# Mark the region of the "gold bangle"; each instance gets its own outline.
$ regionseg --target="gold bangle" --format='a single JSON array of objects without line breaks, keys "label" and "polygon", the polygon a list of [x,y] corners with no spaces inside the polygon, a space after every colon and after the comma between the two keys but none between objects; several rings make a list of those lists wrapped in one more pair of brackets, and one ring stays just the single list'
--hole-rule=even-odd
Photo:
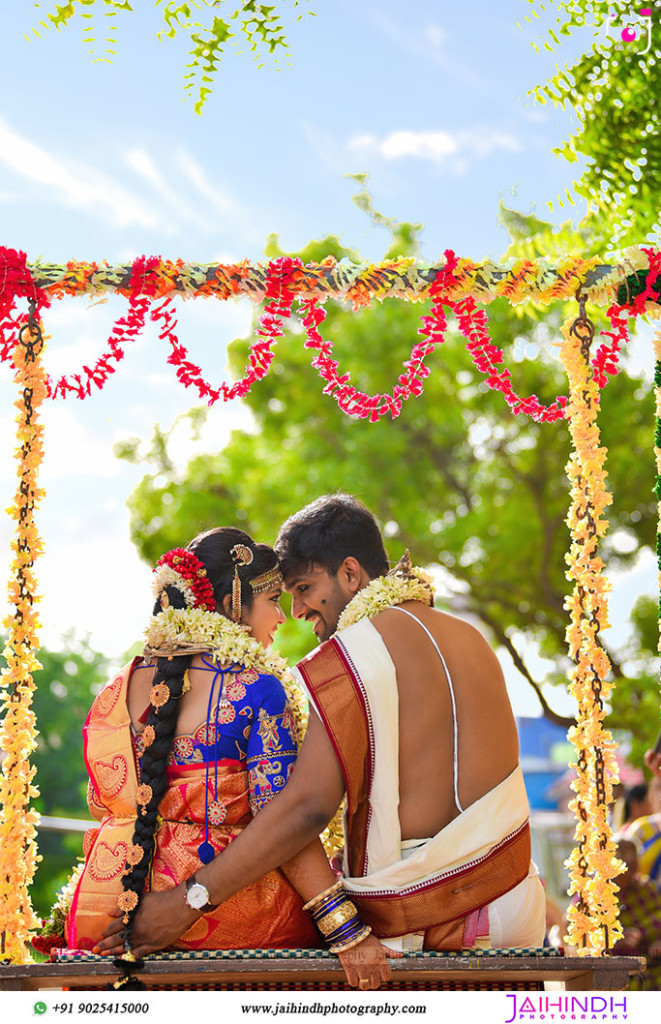
[{"label": "gold bangle", "polygon": [[346,943],[340,943],[329,947],[329,952],[336,954],[347,951],[357,945],[373,931],[369,925],[364,925],[360,933],[352,939],[347,941]]},{"label": "gold bangle", "polygon": [[341,879],[332,886],[326,890],[320,893],[303,906],[303,910],[308,911],[314,908],[341,889],[343,884]]},{"label": "gold bangle", "polygon": [[316,921],[316,925],[319,930],[324,936],[328,936],[339,927],[358,915],[357,909],[353,903],[347,899],[344,903]]}]

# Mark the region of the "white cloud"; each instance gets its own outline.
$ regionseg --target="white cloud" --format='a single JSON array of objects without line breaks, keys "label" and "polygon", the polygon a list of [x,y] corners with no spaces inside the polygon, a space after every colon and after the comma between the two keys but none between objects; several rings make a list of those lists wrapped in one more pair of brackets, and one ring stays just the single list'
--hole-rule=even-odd
[{"label": "white cloud", "polygon": [[499,151],[518,152],[521,146],[516,136],[509,132],[478,129],[453,132],[439,130],[433,131],[422,131],[402,130],[392,132],[380,138],[367,134],[356,136],[349,140],[348,150],[362,156],[376,155],[388,160],[410,158],[429,161],[441,165],[448,165],[457,173],[462,173],[466,170],[470,157],[483,159]]},{"label": "white cloud", "polygon": [[[106,532],[103,537],[78,537],[75,542],[49,546],[39,565],[39,591],[44,595],[40,607],[40,617],[43,623],[42,642],[47,647],[59,648],[61,635],[68,629],[75,628],[78,634],[89,633],[92,647],[116,658],[132,644],[141,639],[151,611],[150,570],[140,559],[129,539],[127,527],[118,521],[126,517],[117,515],[118,527],[115,533]],[[133,595],[131,600],[123,599],[126,594]]]},{"label": "white cloud", "polygon": [[177,160],[180,169],[184,175],[197,189],[203,198],[222,215],[234,218],[241,213],[236,198],[228,194],[216,184],[210,181],[204,170],[196,160],[185,151],[181,151],[178,155]]},{"label": "white cloud", "polygon": [[131,169],[136,172],[165,203],[169,208],[173,210],[180,220],[195,225],[197,229],[207,232],[213,228],[208,217],[196,211],[182,198],[181,193],[169,185],[148,153],[143,150],[133,150],[126,154],[126,160]]},{"label": "white cloud", "polygon": [[62,404],[49,403],[43,407],[42,417],[45,434],[45,456],[40,476],[46,488],[53,480],[63,477],[83,475],[87,477],[119,477],[121,470],[121,464],[113,455],[111,446],[103,438],[93,435],[76,414],[75,410]]},{"label": "white cloud", "polygon": [[438,49],[443,45],[447,37],[447,31],[437,24],[433,23],[428,25],[426,31],[426,38],[431,44],[433,48]]},{"label": "white cloud", "polygon": [[549,119],[547,111],[539,109],[539,106],[529,106],[524,109],[523,115],[526,120],[535,123],[545,123]]},{"label": "white cloud", "polygon": [[76,208],[90,208],[101,215],[104,219],[120,227],[125,227],[134,224],[144,228],[153,228],[159,225],[159,219],[145,201],[90,165],[63,160],[16,132],[4,121],[0,119],[0,161],[21,177],[47,187],[64,205]]},{"label": "white cloud", "polygon": [[440,162],[444,162],[446,158],[457,153],[459,147],[457,140],[448,133],[443,131],[427,132],[397,131],[391,133],[377,144],[377,148],[386,159],[396,159],[409,156]]}]

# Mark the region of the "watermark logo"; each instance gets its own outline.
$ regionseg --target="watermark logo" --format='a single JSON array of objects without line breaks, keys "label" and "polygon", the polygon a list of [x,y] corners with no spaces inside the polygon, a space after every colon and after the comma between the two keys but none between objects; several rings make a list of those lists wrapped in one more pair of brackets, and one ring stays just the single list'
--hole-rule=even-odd
[{"label": "watermark logo", "polygon": [[507,994],[507,1014],[502,1024],[513,1024],[520,1021],[611,1021],[624,1021],[628,1019],[627,996],[607,996],[586,994],[584,995],[533,996],[520,994]]},{"label": "watermark logo", "polygon": [[[610,4],[608,12],[596,35],[600,38],[614,38],[617,43],[618,39],[627,44],[638,42],[638,48],[645,39],[646,41],[644,48],[639,50],[639,54],[645,54],[650,50],[652,43],[652,7],[642,7],[638,11],[611,13]],[[613,22],[623,18],[618,25]]]}]

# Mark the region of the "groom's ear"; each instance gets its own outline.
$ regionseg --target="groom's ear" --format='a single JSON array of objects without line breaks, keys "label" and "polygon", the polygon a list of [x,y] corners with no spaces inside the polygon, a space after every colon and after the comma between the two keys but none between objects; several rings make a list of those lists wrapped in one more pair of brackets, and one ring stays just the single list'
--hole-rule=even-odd
[{"label": "groom's ear", "polygon": [[356,558],[349,556],[343,560],[337,573],[350,591],[355,594],[361,587],[361,581],[363,573],[362,567]]}]

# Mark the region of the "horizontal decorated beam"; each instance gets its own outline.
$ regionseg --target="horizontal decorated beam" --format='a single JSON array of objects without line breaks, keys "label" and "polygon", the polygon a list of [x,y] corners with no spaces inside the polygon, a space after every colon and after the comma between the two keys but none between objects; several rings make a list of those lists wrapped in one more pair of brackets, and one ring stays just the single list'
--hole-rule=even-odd
[{"label": "horizontal decorated beam", "polygon": [[375,264],[354,264],[329,258],[320,263],[302,264],[299,260],[286,258],[263,263],[201,264],[151,257],[113,266],[103,262],[72,262],[62,265],[39,262],[24,265],[32,281],[20,282],[27,288],[30,283],[51,297],[80,294],[97,295],[111,292],[162,297],[179,294],[183,297],[204,296],[225,299],[244,296],[260,303],[267,295],[269,282],[280,273],[283,262],[289,267],[283,285],[298,298],[332,299],[349,303],[356,308],[369,304],[372,299],[398,298],[413,301],[425,299],[439,276],[443,277],[447,298],[457,300],[470,295],[481,304],[503,296],[513,304],[530,301],[542,304],[575,297],[579,288],[587,300],[597,305],[628,304],[645,290],[647,278],[660,253],[646,246],[628,249],[620,262],[605,265],[598,256],[585,259],[571,255],[553,259],[542,257],[533,260],[513,259],[503,263],[486,260],[480,263],[446,253],[446,259],[430,265],[407,257]]}]

